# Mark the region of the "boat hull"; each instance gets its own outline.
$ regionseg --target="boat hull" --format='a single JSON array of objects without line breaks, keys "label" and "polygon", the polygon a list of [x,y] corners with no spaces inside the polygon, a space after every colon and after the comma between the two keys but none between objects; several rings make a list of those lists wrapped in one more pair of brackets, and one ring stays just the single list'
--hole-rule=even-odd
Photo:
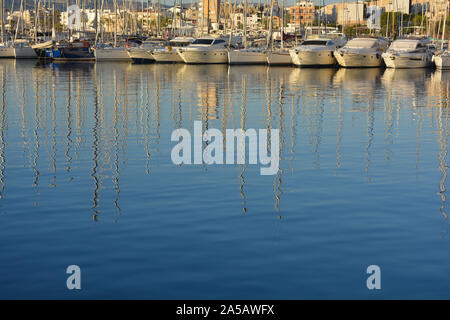
[{"label": "boat hull", "polygon": [[334,54],[335,57],[340,66],[345,67],[379,67],[383,65],[383,60],[380,53],[342,53],[335,51]]},{"label": "boat hull", "polygon": [[386,67],[391,68],[401,69],[424,68],[430,67],[432,64],[431,58],[427,55],[417,56],[402,56],[385,53],[384,52],[383,57]]},{"label": "boat hull", "polygon": [[15,58],[15,54],[14,49],[13,47],[0,47],[0,58]]},{"label": "boat hull", "polygon": [[332,51],[328,50],[318,51],[301,51],[291,50],[290,52],[292,60],[294,65],[299,66],[331,66],[336,64],[337,62]]},{"label": "boat hull", "polygon": [[57,50],[53,50],[52,56],[55,61],[95,61],[95,57],[93,53],[86,47],[62,47]]},{"label": "boat hull", "polygon": [[190,51],[186,50],[187,51],[179,51],[179,53],[184,62],[188,64],[224,64],[228,63],[228,55],[227,50],[195,50]]},{"label": "boat hull", "polygon": [[232,50],[228,52],[228,56],[229,64],[267,64],[267,56],[265,52],[251,51]]},{"label": "boat hull", "polygon": [[441,56],[435,56],[434,55],[433,60],[437,69],[442,70],[450,70],[450,56],[443,56],[439,55]]},{"label": "boat hull", "polygon": [[108,48],[104,49],[95,49],[95,57],[97,61],[131,61],[131,59],[128,53],[126,48]]},{"label": "boat hull", "polygon": [[37,55],[34,49],[30,46],[25,46],[21,47],[18,47],[14,48],[15,58],[18,59],[33,59],[37,58]]},{"label": "boat hull", "polygon": [[161,63],[181,63],[185,62],[183,60],[177,51],[171,50],[173,51],[154,51],[152,54],[156,62]]},{"label": "boat hull", "polygon": [[128,54],[131,59],[136,62],[153,62],[155,61],[154,57],[151,52],[146,49],[140,48],[134,48],[128,50]]},{"label": "boat hull", "polygon": [[280,65],[278,66],[284,65],[289,66],[287,65],[292,65],[292,59],[289,53],[290,52],[270,52],[268,53],[267,54],[267,60],[269,65]]}]

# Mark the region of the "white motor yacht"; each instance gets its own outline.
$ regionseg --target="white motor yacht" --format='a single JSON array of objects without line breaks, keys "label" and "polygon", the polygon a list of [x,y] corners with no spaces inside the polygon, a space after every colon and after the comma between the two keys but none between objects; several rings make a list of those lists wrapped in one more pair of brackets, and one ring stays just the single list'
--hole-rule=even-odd
[{"label": "white motor yacht", "polygon": [[294,49],[290,49],[290,54],[294,65],[299,66],[331,66],[336,64],[337,62],[334,56],[334,51],[341,47],[345,44],[346,40],[342,38],[340,39],[328,39],[314,39],[306,40]]},{"label": "white motor yacht", "polygon": [[400,39],[394,41],[386,52],[382,54],[385,63],[388,68],[424,68],[432,66],[432,59],[435,48],[428,39]]},{"label": "white motor yacht", "polygon": [[197,39],[190,45],[186,47],[177,49],[179,54],[185,63],[190,64],[213,64],[228,63],[228,58],[227,41],[223,39],[219,38],[214,38],[209,37],[205,38],[201,38]]},{"label": "white motor yacht", "polygon": [[180,55],[178,54],[177,49],[185,47],[193,43],[196,38],[190,37],[177,37],[169,41],[169,45],[163,48],[158,48],[152,51],[152,55],[156,62],[165,63],[182,63],[184,62]]},{"label": "white motor yacht", "polygon": [[334,51],[334,55],[340,66],[345,67],[380,67],[383,63],[382,55],[386,50],[389,44],[387,40],[383,38],[368,38],[358,37],[347,42],[345,46]]},{"label": "white motor yacht", "polygon": [[167,40],[159,38],[154,39],[146,40],[141,43],[137,46],[132,47],[128,48],[128,54],[134,62],[138,62],[147,63],[155,61],[154,57],[152,53],[156,48],[162,48],[167,44]]}]

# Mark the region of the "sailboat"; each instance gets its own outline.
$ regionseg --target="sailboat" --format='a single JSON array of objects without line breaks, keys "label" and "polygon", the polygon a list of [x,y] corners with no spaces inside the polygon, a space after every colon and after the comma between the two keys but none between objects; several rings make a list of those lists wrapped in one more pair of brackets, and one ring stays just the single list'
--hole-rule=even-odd
[{"label": "sailboat", "polygon": [[14,48],[10,45],[9,44],[1,43],[0,46],[0,58],[15,58]]},{"label": "sailboat", "polygon": [[14,57],[17,59],[32,59],[37,58],[36,52],[33,49],[30,45],[27,39],[16,39],[13,44],[14,52]]},{"label": "sailboat", "polygon": [[108,46],[104,45],[98,47],[94,49],[94,53],[96,61],[131,61],[131,58],[128,53],[127,48],[128,47],[122,46],[118,47],[112,46]]},{"label": "sailboat", "polygon": [[51,58],[46,54],[47,50],[51,50],[54,46],[54,41],[52,40],[50,40],[45,42],[32,44],[31,47],[35,52],[38,58],[41,59],[47,59]]},{"label": "sailboat", "polygon": [[94,53],[96,61],[130,61],[132,60],[128,53],[128,42],[126,46],[117,46],[117,4],[118,3],[114,2],[115,14],[115,20],[114,41],[114,45],[107,45],[101,44],[94,49]]},{"label": "sailboat", "polygon": [[12,45],[14,49],[14,57],[17,59],[30,59],[37,58],[36,52],[33,49],[27,39],[18,39],[16,38],[19,32],[19,27],[23,13],[23,0],[21,0],[20,7],[20,13],[19,18],[17,22],[14,39]]},{"label": "sailboat", "polygon": [[269,65],[292,65],[292,59],[290,54],[288,50],[283,48],[281,48],[276,50],[268,52],[267,55],[267,60]]},{"label": "sailboat", "polygon": [[[442,70],[450,70],[450,55],[449,46],[448,48],[449,43],[447,41],[447,50],[441,50],[433,55],[432,60],[434,63],[437,69]],[[442,36],[442,45],[441,49],[444,49],[445,32],[446,28],[446,19],[443,19]],[[448,9],[448,2],[447,0],[446,6],[445,13],[444,17],[447,17]]]},{"label": "sailboat", "polygon": [[[288,50],[284,48],[284,15],[285,17],[284,10],[284,0],[282,0],[282,4],[281,13],[282,15],[280,32],[281,42],[281,47],[274,50],[273,47],[273,38],[271,33],[272,43],[271,48],[267,54],[267,61],[269,65],[292,65],[292,59],[290,54]],[[273,14],[273,1],[272,6],[271,12],[272,10],[271,17]],[[270,23],[272,26],[272,17]]]},{"label": "sailboat", "polygon": [[243,26],[244,32],[244,36],[243,41],[244,47],[240,49],[232,50],[228,51],[228,60],[229,64],[267,64],[267,56],[265,50],[261,48],[255,47],[248,47],[247,40],[247,18],[248,4],[246,0],[244,2]]},{"label": "sailboat", "polygon": [[5,39],[4,12],[4,0],[1,0],[1,13],[0,11],[1,17],[0,16],[1,22],[1,33],[0,54],[0,58],[14,58],[15,56],[14,49],[11,44],[12,43],[7,43],[6,44]]}]

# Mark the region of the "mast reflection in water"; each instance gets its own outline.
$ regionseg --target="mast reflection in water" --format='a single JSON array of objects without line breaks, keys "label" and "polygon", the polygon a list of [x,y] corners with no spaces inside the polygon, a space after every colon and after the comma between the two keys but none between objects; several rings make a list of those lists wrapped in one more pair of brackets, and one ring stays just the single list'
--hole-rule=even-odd
[{"label": "mast reflection in water", "polygon": [[[0,298],[72,298],[75,294],[65,289],[65,267],[78,264],[83,272],[83,289],[74,296],[86,298],[235,298],[273,299],[320,298],[370,298],[372,293],[365,288],[365,269],[372,264],[381,265],[383,288],[377,298],[450,298],[449,250],[447,199],[450,73],[430,70],[330,69],[270,68],[263,66],[90,64],[37,64],[31,61],[1,60],[0,65],[1,93],[0,130]],[[170,158],[172,129],[181,128],[192,130],[195,120],[202,121],[203,129],[216,128],[222,131],[233,128],[280,129],[280,169],[275,176],[261,176],[257,165],[173,165]]]}]

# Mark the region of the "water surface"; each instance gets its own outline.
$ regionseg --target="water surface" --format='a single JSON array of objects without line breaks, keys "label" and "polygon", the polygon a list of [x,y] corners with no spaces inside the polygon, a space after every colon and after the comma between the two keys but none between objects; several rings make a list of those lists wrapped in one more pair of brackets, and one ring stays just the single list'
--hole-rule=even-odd
[{"label": "water surface", "polygon": [[[117,298],[186,299],[417,298],[450,298],[450,239],[447,215],[447,189],[450,73],[428,70],[328,69],[277,68],[216,65],[139,65],[114,63],[38,64],[34,61],[1,60],[0,161],[0,298]],[[175,143],[169,140],[175,128],[192,129],[195,120],[202,121],[203,128],[278,128],[281,136],[280,172],[273,176],[261,176],[259,165],[173,165],[169,154]],[[366,287],[366,267],[372,264],[380,265],[382,273],[382,290],[370,292]],[[82,272],[82,290],[66,289],[66,267],[73,264],[80,265]]]}]

